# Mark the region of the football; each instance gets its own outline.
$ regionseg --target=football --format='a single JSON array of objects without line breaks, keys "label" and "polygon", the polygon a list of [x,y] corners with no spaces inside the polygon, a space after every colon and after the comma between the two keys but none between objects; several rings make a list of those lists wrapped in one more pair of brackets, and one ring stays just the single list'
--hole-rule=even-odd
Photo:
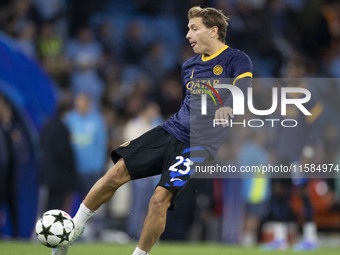
[{"label": "football", "polygon": [[50,248],[54,248],[64,246],[68,244],[72,240],[74,233],[74,223],[71,217],[65,212],[61,210],[55,210],[50,210],[44,213],[37,221],[35,229],[38,240],[44,245]]}]

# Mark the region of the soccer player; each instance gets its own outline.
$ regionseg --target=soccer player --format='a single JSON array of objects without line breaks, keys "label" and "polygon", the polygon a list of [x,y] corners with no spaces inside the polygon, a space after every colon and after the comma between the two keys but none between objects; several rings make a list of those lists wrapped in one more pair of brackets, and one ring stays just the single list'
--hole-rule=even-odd
[{"label": "soccer player", "polygon": [[[244,91],[250,86],[252,74],[252,62],[244,52],[231,48],[225,44],[225,40],[228,23],[228,19],[221,11],[211,8],[192,7],[188,13],[188,32],[186,36],[193,50],[197,55],[185,62],[182,68],[183,98],[180,110],[167,121],[136,139],[125,143],[110,153],[115,164],[92,188],[84,200],[74,218],[75,228],[75,238],[79,236],[86,222],[94,215],[96,210],[104,203],[111,199],[117,189],[125,183],[131,180],[161,174],[161,178],[150,200],[147,214],[139,241],[133,255],[149,254],[151,249],[162,233],[165,228],[167,210],[175,208],[178,201],[192,182],[190,175],[193,165],[203,163],[215,157],[225,135],[227,129],[220,125],[213,130],[213,119],[228,119],[233,117],[231,106],[233,102],[230,92],[225,99],[222,107],[216,107],[215,110],[205,115],[201,115],[201,95],[197,96],[204,89],[208,88],[205,84],[213,86],[223,79],[231,79],[233,84]],[[67,255],[68,247],[55,249],[51,251],[53,255]],[[199,130],[190,128],[197,126]],[[196,105],[198,109],[194,109]]]}]

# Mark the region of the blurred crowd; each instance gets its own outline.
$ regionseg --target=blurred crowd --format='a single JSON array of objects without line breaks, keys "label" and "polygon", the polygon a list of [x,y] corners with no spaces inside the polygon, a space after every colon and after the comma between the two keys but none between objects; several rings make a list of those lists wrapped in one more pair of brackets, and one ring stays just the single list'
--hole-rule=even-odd
[{"label": "blurred crowd", "polygon": [[[72,193],[77,192],[83,197],[110,164],[109,152],[121,144],[134,138],[168,118],[179,109],[182,97],[181,65],[194,54],[185,38],[187,31],[187,10],[194,5],[211,6],[223,10],[230,18],[226,41],[229,46],[245,51],[253,61],[254,77],[269,78],[295,77],[340,78],[340,2],[335,0],[199,0],[175,1],[157,0],[85,0],[0,0],[0,32],[15,39],[18,47],[26,56],[39,63],[54,81],[57,90],[58,108],[56,115],[46,122],[41,132],[41,149],[40,180],[41,188],[40,197],[45,194],[43,210],[58,208],[72,210]],[[250,206],[256,204],[275,207],[271,202],[272,184],[267,182],[256,183],[266,190],[262,198],[239,197],[242,180],[216,180],[208,179],[198,181],[196,192],[189,193],[178,214],[169,211],[168,227],[162,238],[167,239],[211,240],[238,243],[251,243],[262,221],[267,217],[266,211]],[[100,238],[100,226],[106,226],[128,232],[130,238],[138,238],[145,214],[148,196],[152,194],[157,179],[135,181],[105,207],[94,222],[92,238]],[[323,114],[328,121],[319,124],[318,129],[322,143],[318,148],[323,162],[340,164],[340,99],[340,84],[338,79],[316,88],[323,107]],[[234,130],[229,135],[218,160],[227,159],[231,162],[248,161],[241,155],[251,155],[255,153],[263,160],[274,163],[279,158],[274,147],[270,131],[263,133]],[[333,210],[339,214],[340,183],[334,178],[320,181],[312,185],[326,185],[327,189],[322,195],[334,194],[326,209]],[[255,90],[256,95],[268,98],[268,87],[259,85]],[[106,232],[105,238],[124,240],[124,236]],[[7,125],[2,114],[0,119],[5,134]],[[302,73],[290,73],[292,66],[294,71],[302,69]],[[336,229],[340,230],[340,222],[335,222]],[[248,213],[250,217],[245,220],[241,216]],[[302,210],[296,205],[295,215]],[[299,161],[301,150],[295,155]],[[314,207],[322,206],[315,200]],[[12,204],[12,212],[15,219],[15,210]],[[268,102],[259,102],[268,107]],[[5,197],[1,202],[9,201]]]}]

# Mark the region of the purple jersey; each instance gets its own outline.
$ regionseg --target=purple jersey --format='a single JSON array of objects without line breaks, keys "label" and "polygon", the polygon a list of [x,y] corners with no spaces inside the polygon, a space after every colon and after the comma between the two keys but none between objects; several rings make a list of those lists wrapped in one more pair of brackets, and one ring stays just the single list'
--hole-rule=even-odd
[{"label": "purple jersey", "polygon": [[[203,57],[203,55],[197,55],[191,58],[183,64],[182,69],[183,99],[180,110],[162,125],[164,129],[180,141],[185,143],[189,143],[202,146],[208,149],[212,156],[215,157],[219,148],[222,144],[225,133],[228,128],[223,128],[219,126],[215,129],[211,129],[215,111],[222,105],[214,105],[210,97],[208,100],[209,113],[203,117],[201,114],[201,94],[221,83],[226,81],[230,84],[233,84],[241,89],[246,96],[246,89],[251,85],[252,69],[252,63],[249,57],[242,51],[231,48],[227,45],[214,54],[208,57]],[[223,106],[228,106],[232,107],[232,97],[230,92],[225,89],[215,89],[222,99],[221,102]]]}]

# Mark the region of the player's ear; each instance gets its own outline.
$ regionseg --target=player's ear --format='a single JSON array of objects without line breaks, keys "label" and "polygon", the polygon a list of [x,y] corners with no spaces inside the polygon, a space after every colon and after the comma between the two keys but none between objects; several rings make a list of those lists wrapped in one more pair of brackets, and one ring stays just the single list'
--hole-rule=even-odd
[{"label": "player's ear", "polygon": [[210,37],[212,38],[216,36],[218,32],[218,27],[217,26],[213,26],[211,29]]}]

